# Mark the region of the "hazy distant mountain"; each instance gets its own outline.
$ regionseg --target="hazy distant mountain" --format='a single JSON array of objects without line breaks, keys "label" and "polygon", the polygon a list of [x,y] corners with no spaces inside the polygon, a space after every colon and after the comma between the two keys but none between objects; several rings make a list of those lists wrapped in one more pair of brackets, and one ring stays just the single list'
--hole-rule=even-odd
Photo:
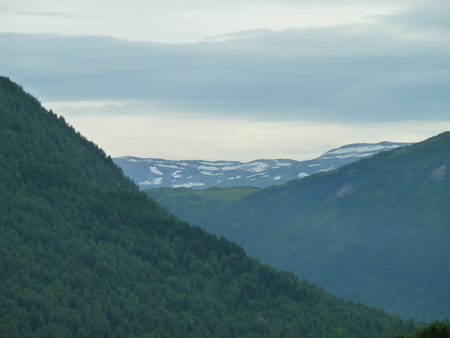
[{"label": "hazy distant mountain", "polygon": [[291,270],[299,276],[323,286],[333,294],[384,308],[391,312],[424,320],[441,319],[450,316],[450,133],[446,132],[417,144],[380,153],[329,172],[318,173],[302,179],[293,180],[285,184],[262,189],[244,188],[213,188],[201,190],[183,189],[148,189],[147,193],[180,218],[240,244],[252,255],[279,268]]},{"label": "hazy distant mountain", "polygon": [[250,186],[262,188],[285,183],[293,179],[304,177],[317,172],[331,170],[363,158],[371,156],[379,152],[393,149],[402,146],[410,145],[411,143],[380,142],[375,144],[352,144],[328,151],[321,156],[313,160],[299,161],[284,159],[269,160],[265,159],[245,163],[234,161],[211,161],[193,160],[177,161],[149,158],[141,158],[128,156],[113,158],[114,162],[122,168],[125,174],[135,181],[143,190],[148,188],[167,187],[207,188],[215,186],[219,187]]}]

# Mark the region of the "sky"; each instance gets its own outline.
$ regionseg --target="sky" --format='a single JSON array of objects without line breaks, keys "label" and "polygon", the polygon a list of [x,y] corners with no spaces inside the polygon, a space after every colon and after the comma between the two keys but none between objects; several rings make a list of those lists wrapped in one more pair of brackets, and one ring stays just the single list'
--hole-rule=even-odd
[{"label": "sky", "polygon": [[329,0],[182,0],[95,0],[64,1],[0,0],[0,74],[22,85],[25,90],[38,98],[47,109],[65,117],[66,121],[112,156],[132,156],[184,160],[191,159],[248,161],[265,158],[312,159],[331,149],[352,143],[399,142],[418,142],[450,129],[450,2],[446,0],[343,0],[338,2]]}]

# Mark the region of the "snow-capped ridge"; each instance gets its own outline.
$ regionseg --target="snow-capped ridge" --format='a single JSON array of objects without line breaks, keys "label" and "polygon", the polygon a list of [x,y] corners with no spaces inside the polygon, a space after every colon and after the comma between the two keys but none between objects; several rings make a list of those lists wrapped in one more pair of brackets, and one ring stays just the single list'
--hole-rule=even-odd
[{"label": "snow-capped ridge", "polygon": [[326,152],[322,155],[315,159],[304,161],[299,161],[288,159],[260,159],[244,163],[239,161],[167,160],[157,158],[141,158],[129,156],[125,156],[114,158],[115,163],[123,169],[124,173],[138,183],[141,189],[160,187],[177,187],[196,188],[244,186],[253,186],[262,188],[277,184],[283,184],[290,180],[303,178],[315,173],[333,170],[343,165],[375,154],[382,151],[391,150],[398,147],[410,145],[411,143],[380,142],[375,144],[363,143],[346,145]]}]

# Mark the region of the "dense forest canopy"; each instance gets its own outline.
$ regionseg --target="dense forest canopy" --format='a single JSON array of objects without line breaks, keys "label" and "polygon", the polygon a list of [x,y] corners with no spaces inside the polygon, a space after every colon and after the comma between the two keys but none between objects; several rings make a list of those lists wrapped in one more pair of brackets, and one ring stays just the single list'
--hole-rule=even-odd
[{"label": "dense forest canopy", "polygon": [[438,321],[440,320],[433,321],[425,326],[420,328],[413,334],[409,334],[401,333],[397,334],[392,338],[446,338],[450,337],[450,321],[447,317],[445,320]]},{"label": "dense forest canopy", "polygon": [[0,78],[0,337],[302,337],[357,338],[372,337],[389,337],[398,332],[413,333],[415,323],[370,307],[332,296],[305,280],[300,281],[290,272],[279,271],[247,256],[240,246],[177,219],[138,189],[99,147],[75,131],[62,117],[44,109],[39,101],[7,78]]}]

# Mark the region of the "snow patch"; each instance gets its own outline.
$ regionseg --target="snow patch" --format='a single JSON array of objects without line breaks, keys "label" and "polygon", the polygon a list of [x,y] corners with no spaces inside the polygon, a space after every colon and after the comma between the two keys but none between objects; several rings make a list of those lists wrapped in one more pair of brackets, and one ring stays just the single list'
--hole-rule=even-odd
[{"label": "snow patch", "polygon": [[181,172],[181,170],[178,170],[174,172],[170,175],[174,177],[172,178],[180,178],[183,176],[181,175],[177,174]]},{"label": "snow patch", "polygon": [[383,146],[379,145],[374,145],[372,146],[354,147],[342,148],[330,151],[324,154],[327,154],[325,155],[336,154],[355,153],[379,152],[380,150],[387,149],[385,150],[397,148],[400,146],[398,145]]},{"label": "snow patch", "polygon": [[196,167],[200,170],[210,170],[214,171],[216,170],[220,170],[219,168],[210,166],[202,166],[204,165]]},{"label": "snow patch", "polygon": [[241,169],[246,171],[255,172],[261,172],[265,170],[269,165],[265,163],[261,162],[253,162],[249,163],[232,166],[223,167],[222,169],[225,170],[234,170]]},{"label": "snow patch", "polygon": [[158,185],[162,183],[162,178],[156,178],[152,181],[147,180],[143,182],[139,182],[138,185]]},{"label": "snow patch", "polygon": [[216,176],[221,175],[219,174],[214,174],[210,172],[202,171],[200,172],[205,175]]},{"label": "snow patch", "polygon": [[181,168],[177,166],[173,165],[157,164],[157,166],[168,168],[177,169],[183,169],[185,168]]},{"label": "snow patch", "polygon": [[132,158],[124,157],[120,157],[118,158],[124,159],[130,162],[136,163],[145,162],[151,162],[153,161],[148,159]]},{"label": "snow patch", "polygon": [[200,163],[211,166],[224,166],[232,164],[234,162],[211,162],[204,161],[200,162]]},{"label": "snow patch", "polygon": [[159,175],[163,175],[164,174],[155,167],[157,166],[152,166],[154,167],[150,167],[150,171],[155,174]]},{"label": "snow patch", "polygon": [[291,163],[283,162],[274,161],[276,162],[275,165],[277,166],[272,167],[272,169],[276,169],[280,168],[284,166],[291,166]]},{"label": "snow patch", "polygon": [[257,174],[256,174],[245,177],[247,180],[247,178],[251,178],[257,176],[263,175],[266,173],[259,173]]}]

